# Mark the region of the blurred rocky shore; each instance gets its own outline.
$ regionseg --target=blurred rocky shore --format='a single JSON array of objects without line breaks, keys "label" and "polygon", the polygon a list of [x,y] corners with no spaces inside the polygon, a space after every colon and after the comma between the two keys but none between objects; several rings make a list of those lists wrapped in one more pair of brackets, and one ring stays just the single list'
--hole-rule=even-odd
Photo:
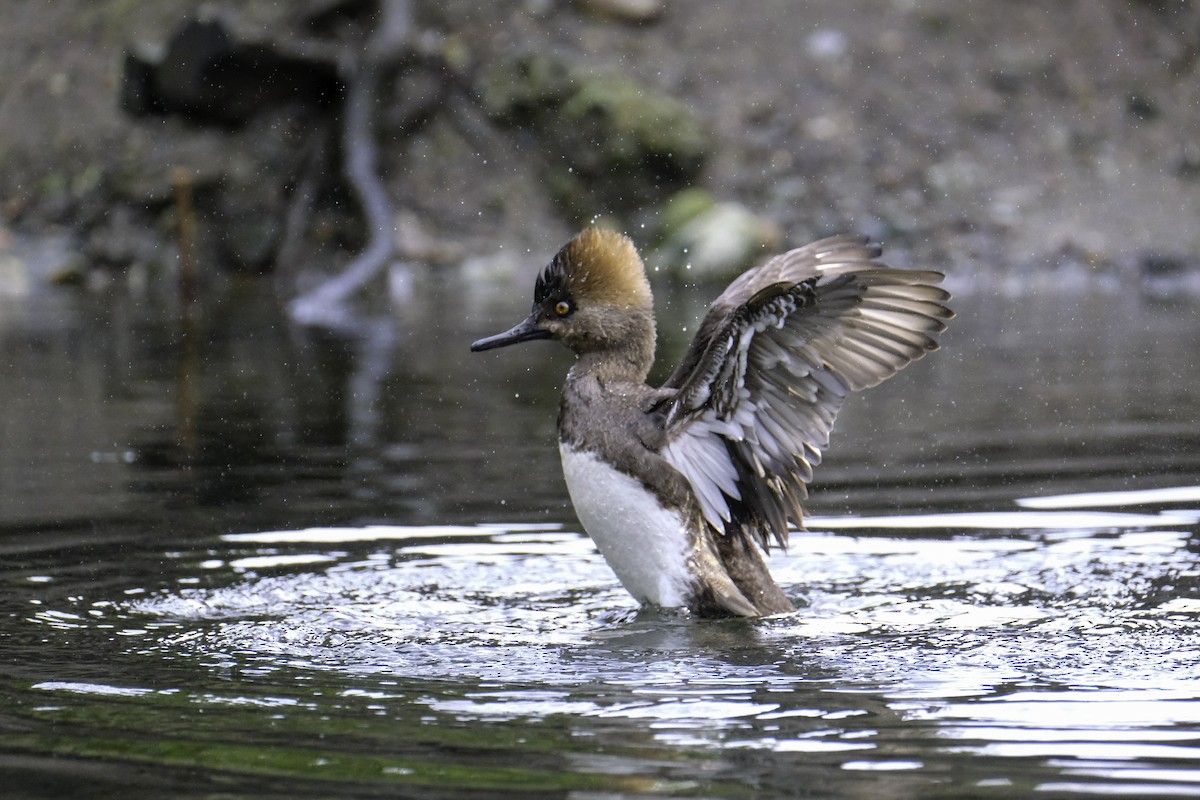
[{"label": "blurred rocky shore", "polygon": [[200,4],[189,0],[53,0],[9,7],[0,38],[0,296],[42,285],[159,274],[176,268],[181,212],[193,217],[195,257],[201,271],[275,275],[288,296],[338,269],[372,240],[362,197],[346,169],[359,143],[346,125],[355,82],[370,76],[367,128],[395,258],[433,268],[466,266],[490,274],[530,270],[577,226],[600,217],[631,232],[660,268],[728,272],[774,248],[847,229],[882,239],[897,262],[947,269],[955,282],[1025,287],[1066,275],[1194,287],[1200,247],[1200,11],[1192,0],[1102,0],[1059,3],[908,0],[785,0],[685,2],[681,0],[446,0],[403,4],[403,27],[390,39],[380,33],[386,0],[251,0]]}]

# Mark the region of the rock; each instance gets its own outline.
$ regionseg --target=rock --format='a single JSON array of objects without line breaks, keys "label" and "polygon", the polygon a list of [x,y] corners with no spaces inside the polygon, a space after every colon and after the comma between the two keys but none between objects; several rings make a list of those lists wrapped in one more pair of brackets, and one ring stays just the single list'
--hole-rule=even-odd
[{"label": "rock", "polygon": [[658,211],[656,227],[660,238],[673,236],[695,219],[708,212],[716,205],[716,200],[708,191],[698,188],[688,188],[672,196]]},{"label": "rock", "polygon": [[562,105],[574,90],[575,81],[565,62],[543,53],[533,53],[500,62],[484,73],[477,85],[477,96],[485,111],[495,120],[512,125],[536,125]]},{"label": "rock", "polygon": [[478,93],[489,116],[505,124],[530,129],[542,140],[546,169],[544,179],[559,203],[585,220],[599,211],[620,211],[640,208],[691,182],[698,175],[714,145],[712,134],[686,106],[665,94],[621,76],[576,71],[555,57],[538,53],[499,64],[483,75]]},{"label": "rock", "polygon": [[130,50],[124,56],[121,107],[133,116],[176,114],[198,122],[240,126],[266,108],[297,103],[325,107],[339,103],[344,90],[335,59],[323,50],[294,51],[284,44],[267,40],[255,41],[237,38],[222,18],[214,15],[187,21],[178,28],[159,53]]},{"label": "rock", "polygon": [[685,277],[695,280],[722,279],[730,278],[756,263],[776,249],[781,241],[781,234],[774,224],[735,202],[717,202],[703,191],[692,189],[679,193],[666,204],[660,216],[660,241],[648,257],[651,266],[677,278]]},{"label": "rock", "polygon": [[30,284],[25,263],[17,257],[7,252],[0,252],[0,297],[21,297],[27,295],[30,291]]},{"label": "rock", "polygon": [[28,297],[52,286],[70,286],[83,284],[87,276],[87,263],[70,236],[63,234],[54,234],[31,237],[10,234],[6,229],[0,228],[0,297]]},{"label": "rock", "polygon": [[615,169],[645,169],[662,178],[674,180],[693,175],[699,171],[712,144],[710,136],[689,109],[675,99],[619,76],[599,75],[578,80],[578,88],[560,109],[558,135],[573,153],[572,163],[586,171],[601,176],[608,175]]},{"label": "rock", "polygon": [[811,57],[818,60],[832,60],[844,57],[849,49],[849,42],[845,33],[839,30],[827,28],[820,28],[811,33],[805,41],[805,51]]},{"label": "rock", "polygon": [[652,21],[659,18],[665,11],[665,0],[578,0],[577,5],[583,10],[613,19],[627,22],[640,23]]}]

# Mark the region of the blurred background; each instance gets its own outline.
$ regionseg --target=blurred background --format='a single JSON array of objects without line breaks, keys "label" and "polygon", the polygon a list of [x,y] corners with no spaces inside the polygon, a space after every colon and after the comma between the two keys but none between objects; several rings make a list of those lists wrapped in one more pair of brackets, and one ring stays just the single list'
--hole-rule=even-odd
[{"label": "blurred background", "polygon": [[[383,797],[476,798],[757,797],[964,797],[1197,796],[1200,753],[1200,5],[1192,0],[503,0],[19,0],[5,4],[0,29],[0,774],[15,796],[145,798]],[[527,315],[534,277],[575,229],[594,222],[627,231],[644,252],[656,295],[661,379],[678,360],[708,302],[740,270],[786,247],[847,230],[881,240],[890,263],[943,270],[956,314],[938,352],[845,406],[806,506],[813,520],[771,567],[803,611],[783,619],[708,624],[636,607],[580,531],[562,481],[553,426],[570,352],[545,342],[472,356],[468,344]]]},{"label": "blurred background", "polygon": [[[664,0],[530,0],[397,3],[387,30],[387,3],[365,0],[222,3],[54,0],[12,4],[0,35],[0,254],[0,294],[17,294],[49,279],[66,283],[102,271],[124,278],[175,269],[173,173],[192,186],[202,272],[273,273],[295,291],[307,272],[336,272],[338,258],[365,241],[364,214],[343,171],[349,151],[373,141],[401,256],[437,269],[549,249],[585,221],[604,216],[660,250],[664,262],[700,235],[679,230],[703,213],[731,241],[707,242],[716,261],[845,229],[871,234],[907,260],[948,265],[963,279],[1010,279],[1024,285],[1066,268],[1099,275],[1149,276],[1196,267],[1200,197],[1199,81],[1200,11],[1190,0],[1077,0],[1062,3],[889,0],[789,2],[673,4]],[[370,133],[347,143],[346,102],[372,61]],[[51,253],[28,255],[22,238],[60,236]]]}]

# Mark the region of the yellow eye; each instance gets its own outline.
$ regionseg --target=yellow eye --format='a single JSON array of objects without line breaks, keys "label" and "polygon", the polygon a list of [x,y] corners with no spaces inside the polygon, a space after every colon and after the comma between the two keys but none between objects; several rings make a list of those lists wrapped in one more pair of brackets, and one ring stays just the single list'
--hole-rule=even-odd
[{"label": "yellow eye", "polygon": [[561,317],[568,315],[571,311],[571,305],[567,301],[563,300],[557,303],[554,309],[556,314]]}]

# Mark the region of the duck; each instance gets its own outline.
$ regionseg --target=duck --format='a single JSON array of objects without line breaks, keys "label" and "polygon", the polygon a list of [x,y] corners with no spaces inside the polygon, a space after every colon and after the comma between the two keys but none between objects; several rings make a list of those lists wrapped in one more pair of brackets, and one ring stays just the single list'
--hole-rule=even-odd
[{"label": "duck", "polygon": [[650,282],[635,243],[625,234],[595,226],[586,228],[560,248],[534,281],[532,312],[509,330],[472,342],[470,351],[481,352],[537,340],[556,340],[576,353],[561,394],[556,430],[563,474],[577,518],[625,589],[642,605],[681,610],[700,617],[760,617],[793,612],[796,606],[772,576],[765,560],[772,547],[786,548],[791,530],[803,530],[803,506],[839,410],[849,394],[875,386],[939,347],[937,339],[953,316],[941,272],[893,267],[881,261],[882,247],[857,234],[835,235],[780,254],[741,274],[711,303],[679,364],[659,387],[646,383],[655,359],[656,325]]}]

